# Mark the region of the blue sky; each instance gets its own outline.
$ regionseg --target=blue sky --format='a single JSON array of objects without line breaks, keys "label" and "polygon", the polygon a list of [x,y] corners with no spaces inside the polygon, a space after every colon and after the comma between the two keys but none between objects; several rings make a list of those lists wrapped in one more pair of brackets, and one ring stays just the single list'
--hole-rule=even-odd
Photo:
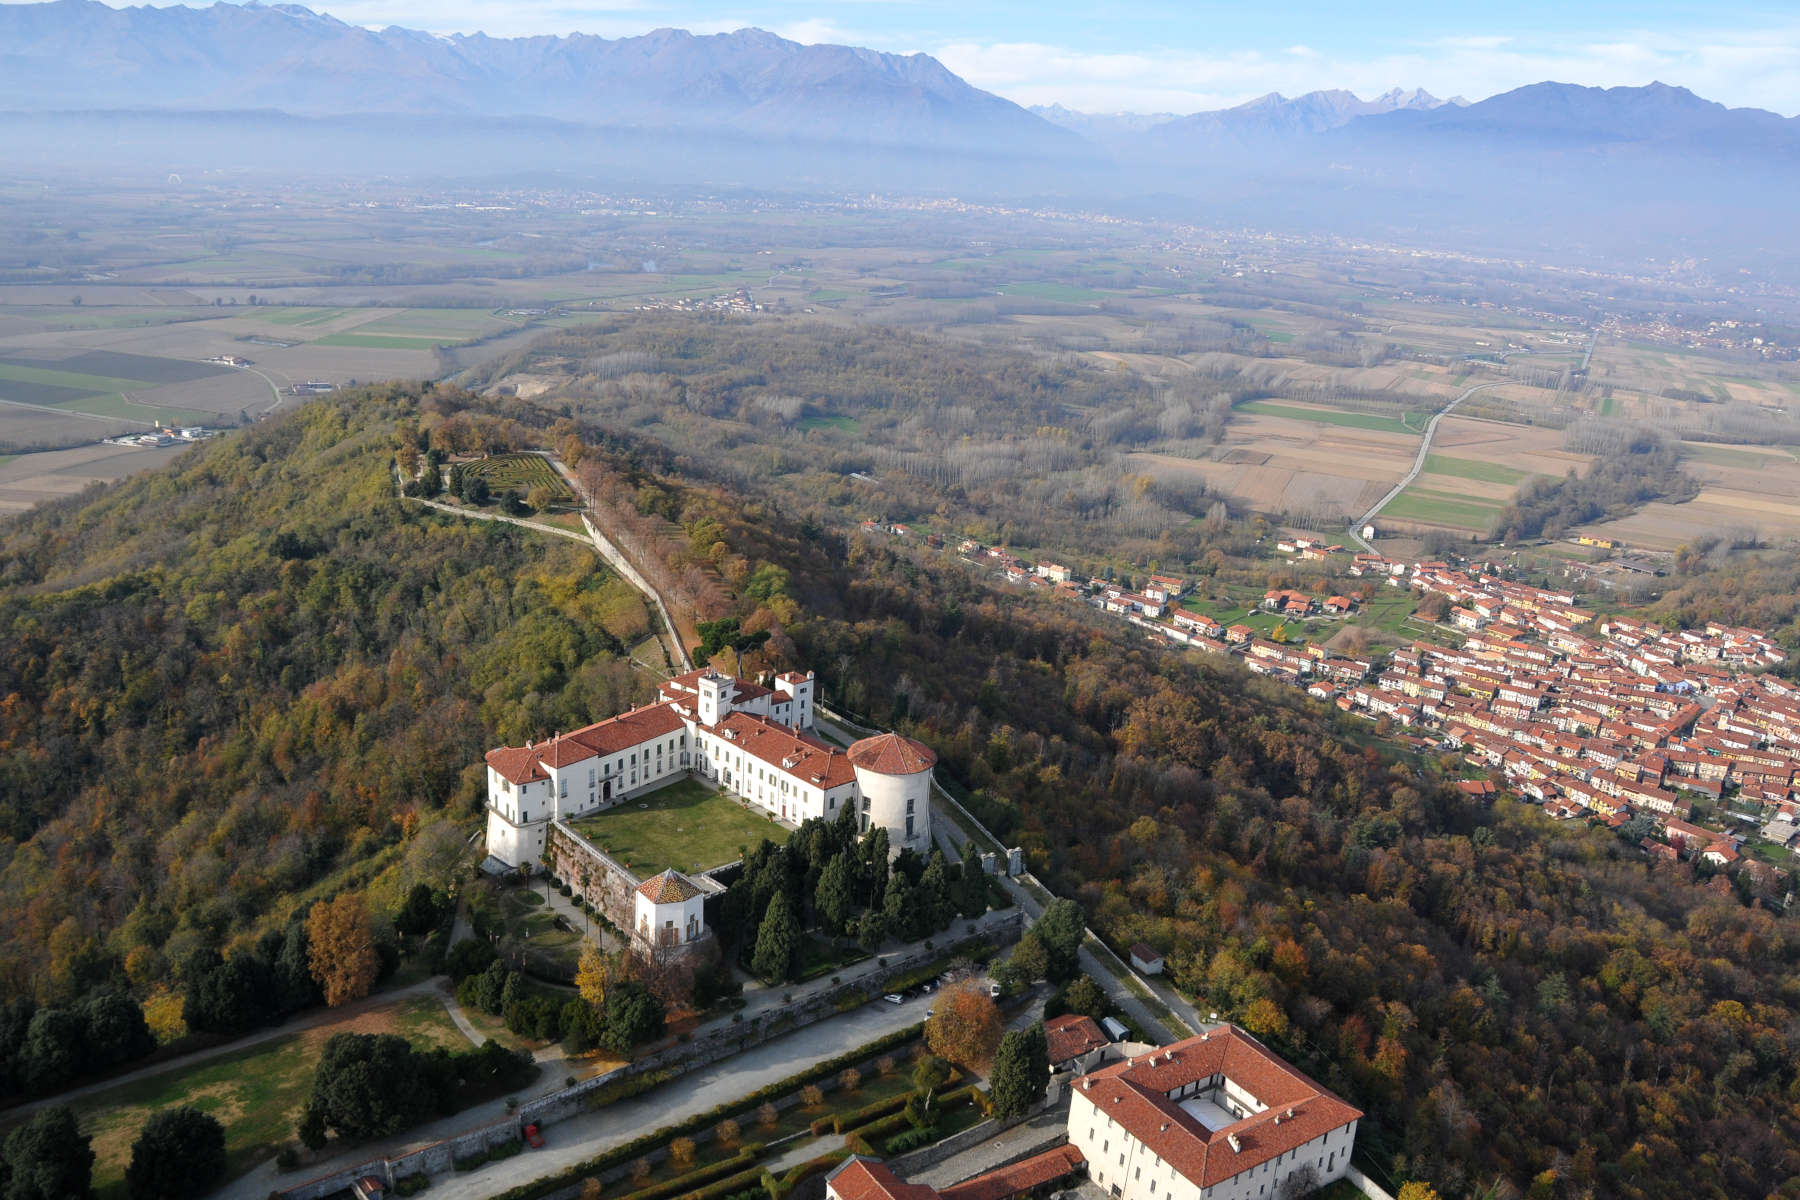
[{"label": "blue sky", "polygon": [[1608,87],[1662,79],[1726,103],[1800,114],[1800,4],[1673,3],[1668,0],[1513,0],[1503,3],[1456,0],[1312,0],[1255,4],[1206,0],[1071,4],[1001,0],[602,0],[594,5],[568,0],[314,0],[314,6],[364,25],[402,24],[443,33],[484,31],[497,36],[579,31],[619,37],[666,25],[713,33],[754,25],[805,42],[834,41],[896,52],[928,52],[977,85],[1027,104],[1058,102],[1087,111],[1192,111],[1235,103],[1275,90],[1291,95],[1317,88],[1346,87],[1366,97],[1395,86],[1477,99],[1543,78]]}]

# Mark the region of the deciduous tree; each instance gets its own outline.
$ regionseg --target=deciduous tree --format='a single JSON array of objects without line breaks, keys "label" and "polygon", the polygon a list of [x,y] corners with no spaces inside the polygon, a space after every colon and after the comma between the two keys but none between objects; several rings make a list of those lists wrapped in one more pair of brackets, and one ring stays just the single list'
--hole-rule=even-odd
[{"label": "deciduous tree", "polygon": [[933,1014],[926,1023],[926,1039],[933,1052],[972,1070],[990,1060],[1001,1037],[1002,1020],[994,1000],[982,989],[969,982],[962,982],[938,992]]},{"label": "deciduous tree", "polygon": [[379,974],[380,962],[373,928],[365,899],[361,893],[343,892],[332,900],[315,903],[310,911],[307,926],[311,972],[323,991],[326,1004],[333,1007],[368,995]]}]

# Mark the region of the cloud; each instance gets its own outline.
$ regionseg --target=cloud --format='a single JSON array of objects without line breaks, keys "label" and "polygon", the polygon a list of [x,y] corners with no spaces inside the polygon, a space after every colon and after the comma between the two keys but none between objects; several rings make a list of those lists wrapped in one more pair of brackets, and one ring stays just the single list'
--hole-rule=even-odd
[{"label": "cloud", "polygon": [[1400,46],[1365,58],[1294,46],[1272,55],[1252,51],[1218,54],[1173,49],[1129,54],[1093,52],[1034,42],[991,43],[953,42],[934,49],[944,63],[976,85],[1026,104],[1059,103],[1083,111],[1197,111],[1240,103],[1275,90],[1287,95],[1340,86],[1368,98],[1394,87],[1421,87],[1440,96],[1462,95],[1475,100],[1534,82],[1553,80],[1596,86],[1639,86],[1656,80],[1688,87],[1701,96],[1735,106],[1763,107],[1790,116],[1800,110],[1800,24],[1744,36],[1685,36],[1668,32],[1532,41],[1510,36],[1462,36]]}]

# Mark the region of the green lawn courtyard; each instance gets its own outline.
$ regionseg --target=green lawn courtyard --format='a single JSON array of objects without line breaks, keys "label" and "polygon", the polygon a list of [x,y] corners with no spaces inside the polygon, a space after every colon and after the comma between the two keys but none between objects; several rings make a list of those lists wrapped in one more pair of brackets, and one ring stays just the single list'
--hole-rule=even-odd
[{"label": "green lawn courtyard", "polygon": [[624,801],[615,807],[571,823],[575,829],[643,879],[670,867],[685,871],[705,870],[731,862],[765,838],[778,844],[787,840],[788,828],[706,784],[687,779],[644,796]]}]

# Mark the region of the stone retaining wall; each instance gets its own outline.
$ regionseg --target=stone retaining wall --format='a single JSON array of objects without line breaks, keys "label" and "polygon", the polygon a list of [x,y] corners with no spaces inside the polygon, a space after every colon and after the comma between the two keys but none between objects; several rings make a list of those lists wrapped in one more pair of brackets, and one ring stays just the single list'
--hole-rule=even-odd
[{"label": "stone retaining wall", "polygon": [[[568,883],[578,897],[586,899],[619,930],[629,933],[635,926],[635,890],[642,881],[630,870],[567,826],[558,818],[551,823],[547,844],[552,873],[561,881]],[[584,871],[587,877],[586,887],[582,883]]]}]

